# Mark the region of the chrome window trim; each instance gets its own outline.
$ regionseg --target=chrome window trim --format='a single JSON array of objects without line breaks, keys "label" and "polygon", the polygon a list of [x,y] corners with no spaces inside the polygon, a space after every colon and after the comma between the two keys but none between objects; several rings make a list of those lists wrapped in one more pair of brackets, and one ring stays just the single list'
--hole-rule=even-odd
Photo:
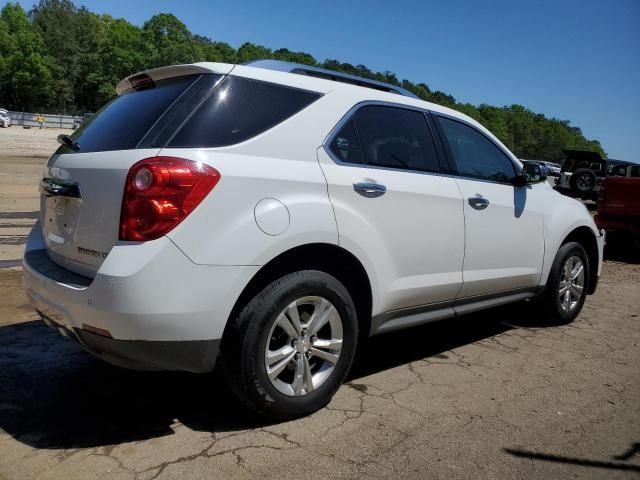
[{"label": "chrome window trim", "polygon": [[[492,180],[483,179],[461,175],[457,173],[435,172],[371,165],[364,163],[346,162],[338,158],[331,150],[330,146],[332,141],[346,123],[351,120],[357,111],[362,108],[369,105],[392,107],[419,112],[425,115],[440,116],[457,121],[473,129],[482,135],[500,150],[511,162],[516,173],[522,170],[520,166],[512,160],[512,154],[507,153],[504,149],[483,132],[473,125],[455,116],[411,105],[393,102],[377,100],[366,100],[358,103],[351,107],[336,124],[325,138],[321,146],[334,163],[341,166],[383,170],[398,172],[455,178],[494,184],[505,185],[513,187],[511,183],[500,182]],[[437,134],[447,157],[448,156],[444,143],[446,140],[442,139],[437,125],[438,131],[434,132],[425,117],[425,121],[433,139],[437,152]],[[444,167],[443,163],[450,163],[447,158],[438,158],[441,169]]]}]

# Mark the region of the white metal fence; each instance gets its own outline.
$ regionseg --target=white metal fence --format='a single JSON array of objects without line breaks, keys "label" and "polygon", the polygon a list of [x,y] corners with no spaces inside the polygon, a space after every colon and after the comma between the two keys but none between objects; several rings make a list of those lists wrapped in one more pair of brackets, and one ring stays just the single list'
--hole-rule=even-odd
[{"label": "white metal fence", "polygon": [[[81,120],[80,116],[49,114],[42,114],[44,118],[44,127],[53,128],[65,128],[72,129],[75,121]],[[8,111],[13,125],[39,127],[37,120],[39,113]]]}]

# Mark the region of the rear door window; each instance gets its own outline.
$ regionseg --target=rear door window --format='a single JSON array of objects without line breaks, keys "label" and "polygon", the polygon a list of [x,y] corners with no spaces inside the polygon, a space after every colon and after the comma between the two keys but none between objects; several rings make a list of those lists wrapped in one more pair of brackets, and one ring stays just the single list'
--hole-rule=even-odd
[{"label": "rear door window", "polygon": [[427,172],[440,172],[440,167],[433,139],[424,114],[417,111],[393,107],[371,105],[360,108],[355,115],[355,124],[362,148],[365,164],[403,170],[413,170]]},{"label": "rear door window", "polygon": [[[70,137],[79,145],[78,153],[134,149],[152,127],[175,101],[201,76],[191,75],[149,83],[146,88],[139,90],[133,90],[117,97],[108,103],[94,115],[80,126]],[[56,153],[77,153],[69,147],[61,146]],[[220,78],[215,74],[210,76]]]},{"label": "rear door window", "polygon": [[209,96],[169,142],[169,147],[218,147],[232,145],[253,137],[275,126],[302,110],[321,96],[317,93],[285,86],[238,77],[228,76]]}]

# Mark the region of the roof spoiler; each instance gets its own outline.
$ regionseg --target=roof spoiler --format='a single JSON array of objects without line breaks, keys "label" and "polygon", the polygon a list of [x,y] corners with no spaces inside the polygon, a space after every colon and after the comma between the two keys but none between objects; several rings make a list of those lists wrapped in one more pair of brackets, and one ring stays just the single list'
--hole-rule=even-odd
[{"label": "roof spoiler", "polygon": [[116,94],[120,95],[135,88],[152,86],[155,81],[169,78],[202,73],[215,73],[225,75],[230,73],[234,66],[230,64],[207,62],[183,65],[175,65],[157,68],[144,71],[131,75],[119,82],[116,87]]}]

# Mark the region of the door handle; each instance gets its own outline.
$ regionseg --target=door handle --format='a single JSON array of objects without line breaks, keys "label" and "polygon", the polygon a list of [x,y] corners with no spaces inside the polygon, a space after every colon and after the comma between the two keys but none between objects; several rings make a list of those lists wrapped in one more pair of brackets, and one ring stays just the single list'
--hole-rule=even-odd
[{"label": "door handle", "polygon": [[482,210],[486,209],[489,205],[490,204],[489,200],[486,199],[482,197],[470,197],[469,199],[468,197],[468,202],[471,207],[477,210]]},{"label": "door handle", "polygon": [[367,198],[374,198],[382,196],[386,193],[386,187],[383,185],[375,183],[368,183],[365,182],[361,183],[354,183],[353,188],[355,192]]}]

